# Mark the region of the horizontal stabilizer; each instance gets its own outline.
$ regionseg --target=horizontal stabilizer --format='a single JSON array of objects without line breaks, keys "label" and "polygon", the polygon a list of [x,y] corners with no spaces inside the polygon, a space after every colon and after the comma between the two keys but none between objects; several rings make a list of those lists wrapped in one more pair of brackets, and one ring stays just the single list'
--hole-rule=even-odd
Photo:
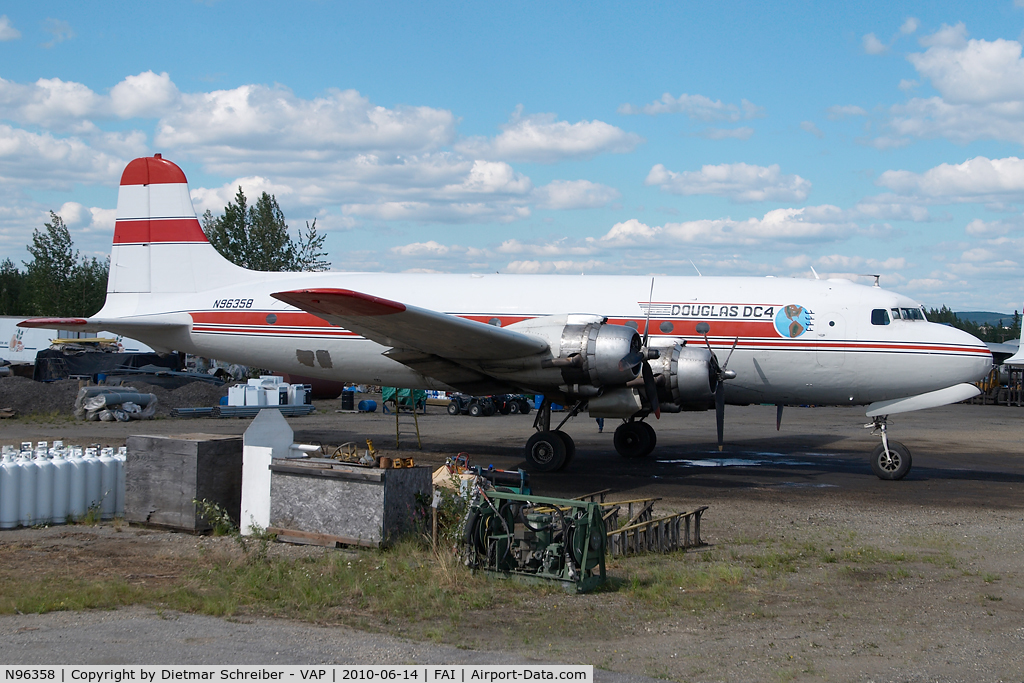
[{"label": "horizontal stabilizer", "polygon": [[952,404],[972,398],[981,393],[980,389],[972,384],[963,383],[928,393],[897,399],[875,402],[870,404],[866,413],[867,417],[872,417],[909,412]]},{"label": "horizontal stabilizer", "polygon": [[452,315],[401,303],[346,289],[308,289],[273,293],[273,297],[388,347],[413,350],[456,361],[476,361],[521,358],[546,352],[549,348],[547,342],[537,337]]}]

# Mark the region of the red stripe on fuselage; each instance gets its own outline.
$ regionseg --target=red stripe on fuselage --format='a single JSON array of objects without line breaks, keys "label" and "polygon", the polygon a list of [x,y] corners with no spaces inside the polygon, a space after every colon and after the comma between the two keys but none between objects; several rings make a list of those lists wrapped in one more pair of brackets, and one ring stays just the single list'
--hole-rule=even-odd
[{"label": "red stripe on fuselage", "polygon": [[116,221],[113,243],[118,244],[196,243],[208,241],[197,219],[193,218],[169,218],[167,219],[121,219]]}]

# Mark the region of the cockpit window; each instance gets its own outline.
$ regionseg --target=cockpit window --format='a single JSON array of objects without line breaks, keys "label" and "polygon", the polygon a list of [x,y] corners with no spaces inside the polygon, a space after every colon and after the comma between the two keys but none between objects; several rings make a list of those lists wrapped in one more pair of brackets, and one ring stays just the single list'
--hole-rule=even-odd
[{"label": "cockpit window", "polygon": [[871,315],[871,325],[886,325],[890,324],[890,320],[888,312],[886,309],[873,309]]},{"label": "cockpit window", "polygon": [[903,320],[922,321],[925,319],[921,310],[917,308],[901,308],[902,318]]},{"label": "cockpit window", "polygon": [[899,308],[892,308],[891,310],[892,318],[895,320],[900,319],[901,317]]}]

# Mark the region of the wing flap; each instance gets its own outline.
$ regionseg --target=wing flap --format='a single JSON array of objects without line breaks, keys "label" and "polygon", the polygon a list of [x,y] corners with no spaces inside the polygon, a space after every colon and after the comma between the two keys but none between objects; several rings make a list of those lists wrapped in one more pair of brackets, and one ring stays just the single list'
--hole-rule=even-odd
[{"label": "wing flap", "polygon": [[400,349],[409,349],[457,362],[518,358],[541,354],[549,349],[547,342],[537,337],[431,310],[401,303],[359,292],[342,289],[308,289],[273,293],[274,298],[359,334],[380,344]]}]

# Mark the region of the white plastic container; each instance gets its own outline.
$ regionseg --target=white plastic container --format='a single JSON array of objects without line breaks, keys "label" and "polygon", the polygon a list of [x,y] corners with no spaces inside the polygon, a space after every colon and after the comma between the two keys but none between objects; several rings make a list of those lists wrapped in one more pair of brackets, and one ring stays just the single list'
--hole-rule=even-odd
[{"label": "white plastic container", "polygon": [[72,447],[69,451],[69,456],[66,460],[69,474],[69,492],[67,514],[73,519],[77,519],[85,515],[88,507],[86,503],[86,468],[83,462],[79,449]]},{"label": "white plastic container", "polygon": [[49,524],[52,520],[54,493],[54,465],[46,456],[46,446],[38,449],[33,462],[37,470],[36,479],[35,511],[32,524]]},{"label": "white plastic container", "polygon": [[51,462],[53,466],[53,501],[51,517],[51,523],[56,525],[65,523],[67,519],[70,494],[70,467],[61,449],[54,456]]},{"label": "white plastic container", "polygon": [[102,491],[101,506],[102,519],[108,520],[114,517],[116,502],[117,468],[118,461],[113,456],[113,448],[103,448],[99,460],[101,467],[101,487]]},{"label": "white plastic container", "polygon": [[261,386],[258,386],[246,385],[245,404],[247,406],[266,406],[266,396]]},{"label": "white plastic container", "polygon": [[36,481],[38,469],[31,457],[31,451],[27,451],[27,458],[24,452],[17,462],[21,470],[20,483],[19,522],[22,526],[33,526],[36,510]]},{"label": "white plastic container", "polygon": [[265,396],[265,405],[272,406],[287,405],[287,390],[285,386],[276,385],[278,386],[264,387],[263,391]]},{"label": "white plastic container", "polygon": [[288,405],[303,405],[305,402],[306,387],[302,384],[290,384],[288,387]]},{"label": "white plastic container", "polygon": [[18,526],[20,519],[20,482],[21,468],[11,453],[5,453],[0,464],[0,529],[9,529]]},{"label": "white plastic container", "polygon": [[246,385],[235,385],[228,388],[228,406],[244,406],[245,404]]},{"label": "white plastic container", "polygon": [[85,471],[85,506],[87,511],[94,506],[102,504],[102,466],[96,455],[94,448],[87,448],[82,461]]}]

